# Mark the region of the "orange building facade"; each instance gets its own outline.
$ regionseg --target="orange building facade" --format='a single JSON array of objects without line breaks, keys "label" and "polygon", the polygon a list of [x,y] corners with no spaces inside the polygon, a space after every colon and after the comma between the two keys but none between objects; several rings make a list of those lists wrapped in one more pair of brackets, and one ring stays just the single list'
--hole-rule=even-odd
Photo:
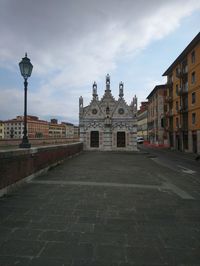
[{"label": "orange building facade", "polygon": [[167,137],[167,135],[165,125],[165,117],[166,107],[165,102],[166,104],[167,86],[165,85],[157,85],[151,92],[147,97],[148,101],[148,110],[147,123],[148,139],[151,144],[160,145],[164,145],[168,144]]},{"label": "orange building facade", "polygon": [[[28,138],[48,138],[49,134],[49,124],[47,121],[39,120],[39,118],[35,116],[32,116],[28,115],[27,118],[27,126]],[[10,120],[4,121],[4,137],[7,139],[12,138],[17,139],[21,139],[23,136],[23,130],[24,126],[23,125],[24,121],[24,117],[22,116],[18,116],[15,118]]]},{"label": "orange building facade", "polygon": [[31,138],[48,138],[49,136],[49,124],[48,122],[43,120],[39,120],[39,118],[35,116],[28,116],[27,119],[28,133],[28,137]]},{"label": "orange building facade", "polygon": [[174,148],[181,151],[185,151],[197,153],[200,153],[200,32],[189,44],[177,58],[169,67],[164,73],[163,76],[167,76],[167,95],[166,100],[167,104],[166,121],[166,127],[169,145]]},{"label": "orange building facade", "polygon": [[[28,138],[32,139],[45,138],[43,139],[54,138],[79,138],[79,127],[75,126],[71,123],[63,122],[59,124],[57,119],[53,119],[52,118],[50,122],[42,120],[41,120],[36,116],[28,115],[27,118],[27,130]],[[5,121],[0,121],[0,139],[20,139],[23,137],[24,121],[24,117],[22,116],[17,116],[16,118]]]}]

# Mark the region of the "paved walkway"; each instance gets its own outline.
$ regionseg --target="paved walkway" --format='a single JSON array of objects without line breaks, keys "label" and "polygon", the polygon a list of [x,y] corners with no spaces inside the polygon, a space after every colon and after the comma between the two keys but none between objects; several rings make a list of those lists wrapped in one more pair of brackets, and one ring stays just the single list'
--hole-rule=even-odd
[{"label": "paved walkway", "polygon": [[190,184],[188,174],[180,174],[155,163],[147,153],[87,152],[68,160],[64,163],[30,182],[11,195],[0,199],[0,266],[14,265],[37,266],[101,266],[166,265],[195,266],[200,265],[200,199],[199,188],[194,188],[195,184]]}]

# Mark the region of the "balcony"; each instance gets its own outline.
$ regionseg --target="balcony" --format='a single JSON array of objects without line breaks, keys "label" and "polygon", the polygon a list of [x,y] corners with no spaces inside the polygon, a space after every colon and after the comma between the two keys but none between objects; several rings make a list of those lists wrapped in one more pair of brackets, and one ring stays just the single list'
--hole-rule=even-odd
[{"label": "balcony", "polygon": [[182,112],[188,112],[188,105],[187,107],[186,105],[182,107]]},{"label": "balcony", "polygon": [[184,94],[187,94],[188,92],[188,84],[186,83],[187,84],[183,84],[183,86],[178,89],[178,95],[180,96]]},{"label": "balcony", "polygon": [[184,66],[181,67],[183,68],[178,68],[176,71],[176,77],[178,78],[182,78],[183,79],[187,77],[188,71],[188,65],[184,65]]},{"label": "balcony", "polygon": [[166,128],[165,129],[170,132],[173,132],[173,126],[166,126]]},{"label": "balcony", "polygon": [[173,87],[173,83],[172,79],[168,79],[166,85],[168,86],[166,87],[172,88]]},{"label": "balcony", "polygon": [[180,124],[178,125],[178,129],[182,131],[188,131],[188,126],[185,122],[184,124]]},{"label": "balcony", "polygon": [[180,105],[178,109],[178,112],[188,112],[188,106],[186,105],[181,105],[183,106]]},{"label": "balcony", "polygon": [[172,100],[172,96],[166,96],[165,100],[167,103],[172,102],[173,98]]},{"label": "balcony", "polygon": [[188,131],[188,124],[183,124],[181,129],[184,131]]},{"label": "balcony", "polygon": [[173,116],[173,109],[170,110],[166,112],[166,116],[169,117]]}]

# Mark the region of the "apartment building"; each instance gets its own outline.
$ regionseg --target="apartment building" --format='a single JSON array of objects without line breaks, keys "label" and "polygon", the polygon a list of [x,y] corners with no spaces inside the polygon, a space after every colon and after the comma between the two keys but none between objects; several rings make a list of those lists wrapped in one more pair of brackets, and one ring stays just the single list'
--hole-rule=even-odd
[{"label": "apartment building", "polygon": [[167,136],[170,146],[182,151],[187,151],[196,153],[200,153],[200,32],[188,45],[169,67],[164,73],[163,76],[167,76],[167,103],[166,124]]},{"label": "apartment building", "polygon": [[144,138],[144,140],[147,140],[148,139],[147,134],[147,118],[148,102],[141,102],[141,104],[140,108],[137,113],[137,122],[138,120],[137,127],[137,135]]},{"label": "apartment building", "polygon": [[79,126],[74,126],[74,137],[75,139],[79,139],[80,137],[80,133]]},{"label": "apartment building", "polygon": [[148,100],[148,111],[147,122],[148,140],[149,140],[151,144],[162,145],[168,144],[166,131],[165,128],[165,113],[166,109],[165,100],[167,92],[167,86],[165,85],[158,85],[154,87],[154,88],[148,96],[147,98]]},{"label": "apartment building", "polygon": [[4,138],[7,139],[21,139],[23,136],[23,120],[20,116],[16,117],[16,118],[4,121]]},{"label": "apartment building", "polygon": [[[41,120],[36,116],[29,116],[31,115],[27,116],[27,120],[28,136],[30,138],[48,138],[49,136],[49,122],[42,120]],[[21,117],[22,119],[24,118],[22,117]]]},{"label": "apartment building", "polygon": [[73,138],[74,136],[74,125],[71,123],[65,122],[60,123],[63,124],[65,127],[65,137],[69,138]]},{"label": "apartment building", "polygon": [[66,127],[64,123],[60,124],[58,124],[58,120],[56,119],[51,119],[50,123],[49,124],[49,137],[52,138],[65,138],[66,136]]},{"label": "apartment building", "polygon": [[[49,126],[47,121],[39,120],[39,118],[35,116],[28,115],[27,118],[27,128],[28,138],[48,138],[49,130]],[[8,139],[12,138],[17,139],[21,139],[23,136],[24,121],[24,117],[22,116],[17,116],[16,118],[5,121],[4,122],[4,137]]]},{"label": "apartment building", "polygon": [[4,137],[4,122],[2,121],[0,121],[0,139],[3,139]]}]

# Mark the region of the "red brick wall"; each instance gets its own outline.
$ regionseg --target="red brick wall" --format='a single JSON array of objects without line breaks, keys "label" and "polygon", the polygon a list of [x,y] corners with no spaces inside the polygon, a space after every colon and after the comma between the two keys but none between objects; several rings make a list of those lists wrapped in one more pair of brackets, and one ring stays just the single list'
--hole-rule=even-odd
[{"label": "red brick wall", "polygon": [[0,151],[0,189],[4,188],[24,178],[33,174],[42,169],[47,167],[68,157],[77,154],[83,150],[83,144],[79,142],[80,143],[66,144],[52,146],[40,147],[28,149],[20,149],[4,151]]},{"label": "red brick wall", "polygon": [[[51,144],[71,143],[75,142],[79,142],[79,139],[77,138],[39,138],[33,139],[29,138],[29,142],[30,142],[32,146],[42,145]],[[22,139],[0,139],[0,147],[11,146],[19,146],[19,145],[22,141]]]}]

